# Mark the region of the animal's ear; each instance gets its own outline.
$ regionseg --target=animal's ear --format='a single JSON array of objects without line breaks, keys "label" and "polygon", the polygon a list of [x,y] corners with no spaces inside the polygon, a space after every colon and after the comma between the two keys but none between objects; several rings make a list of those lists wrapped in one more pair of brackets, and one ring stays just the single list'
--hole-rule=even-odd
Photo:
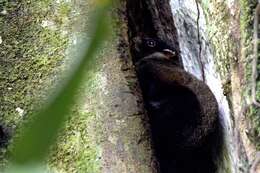
[{"label": "animal's ear", "polygon": [[133,41],[134,46],[133,44],[135,51],[140,52],[141,51],[140,48],[141,43],[142,45],[142,41],[141,37],[137,36],[138,37],[135,37],[132,39]]},{"label": "animal's ear", "polygon": [[143,40],[141,38],[143,37],[137,36],[132,39],[134,41],[132,42],[139,43]]}]

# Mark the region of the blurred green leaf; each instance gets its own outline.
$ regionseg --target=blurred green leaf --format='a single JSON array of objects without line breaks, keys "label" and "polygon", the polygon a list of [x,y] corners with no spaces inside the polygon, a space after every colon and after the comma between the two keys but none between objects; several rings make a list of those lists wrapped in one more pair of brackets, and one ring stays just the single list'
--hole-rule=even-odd
[{"label": "blurred green leaf", "polygon": [[[92,32],[87,34],[90,34],[90,40],[86,39],[84,43],[81,43],[81,56],[76,60],[72,60],[77,61],[74,65],[64,83],[57,92],[56,96],[51,99],[47,106],[46,106],[38,113],[33,116],[33,120],[25,124],[21,135],[16,139],[11,157],[12,165],[26,165],[37,164],[44,161],[50,147],[55,141],[58,132],[70,110],[70,108],[76,100],[75,94],[80,85],[87,67],[88,69],[93,62],[94,55],[101,46],[103,41],[106,39],[109,34],[109,16],[107,13],[111,5],[111,1],[101,1],[95,5],[97,5],[94,16],[91,21],[92,28]],[[6,172],[18,173],[16,171],[10,171],[10,170]],[[22,168],[21,171],[17,171],[22,173]],[[35,173],[38,171],[33,171]]]}]

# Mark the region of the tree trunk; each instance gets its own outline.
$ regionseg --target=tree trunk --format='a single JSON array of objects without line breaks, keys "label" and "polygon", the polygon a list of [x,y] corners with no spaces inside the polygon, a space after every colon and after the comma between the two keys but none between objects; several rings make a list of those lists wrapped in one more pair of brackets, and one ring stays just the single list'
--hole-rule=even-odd
[{"label": "tree trunk", "polygon": [[[193,0],[120,0],[111,12],[116,22],[112,24],[115,29],[112,41],[107,42],[105,48],[100,53],[96,68],[87,83],[86,91],[80,93],[83,97],[83,103],[77,104],[66,125],[64,133],[61,133],[58,144],[54,148],[49,160],[50,167],[64,172],[141,173],[159,172],[159,163],[155,156],[148,115],[144,107],[144,101],[135,70],[136,54],[134,48],[134,38],[139,37],[147,37],[158,38],[164,41],[175,49],[178,57],[177,64],[180,69],[185,69],[210,86],[218,101],[221,121],[223,126],[226,146],[220,153],[222,162],[218,164],[220,173],[232,172],[237,173],[244,172],[259,173],[259,166],[260,130],[259,106],[255,103],[260,100],[258,71],[259,61],[255,58],[259,58],[256,42],[259,31],[258,25],[259,13],[256,0],[242,0],[238,1],[226,0]],[[14,133],[16,128],[34,108],[40,106],[47,96],[54,82],[58,82],[60,76],[58,72],[67,67],[62,65],[67,54],[67,47],[72,45],[75,41],[76,33],[84,33],[85,15],[90,13],[91,3],[84,1],[25,1],[14,2],[10,1],[0,2],[0,62],[1,68],[0,95],[0,122],[0,147],[4,146],[7,136]],[[6,148],[0,150],[0,167],[6,164]],[[196,88],[198,95],[203,92]]]}]

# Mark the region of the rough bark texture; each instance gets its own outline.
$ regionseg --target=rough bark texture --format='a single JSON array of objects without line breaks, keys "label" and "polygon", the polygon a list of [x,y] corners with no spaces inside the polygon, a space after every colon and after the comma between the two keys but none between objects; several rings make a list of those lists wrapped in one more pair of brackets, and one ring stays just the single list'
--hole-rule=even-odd
[{"label": "rough bark texture", "polygon": [[[58,140],[58,144],[54,148],[49,160],[50,167],[59,172],[66,172],[70,173],[81,172],[96,173],[100,172],[111,173],[147,173],[153,171],[152,152],[146,127],[142,104],[138,96],[136,78],[128,51],[127,24],[125,16],[125,6],[123,2],[118,11],[116,33],[113,40],[106,44],[106,48],[100,51],[97,62],[93,62],[97,67],[93,68],[86,78],[86,82],[82,86],[79,95],[82,101],[73,108],[73,112]],[[0,2],[0,29],[0,63],[1,67],[0,98],[0,120],[14,128],[26,118],[31,109],[41,103],[35,101],[35,97],[41,93],[41,99],[46,99],[48,94],[41,92],[50,92],[50,85],[60,80],[60,75],[55,75],[61,70],[60,66],[65,58],[68,46],[78,42],[77,36],[88,34],[85,29],[86,19],[90,14],[90,10],[93,6],[90,1],[71,1],[40,1],[34,2],[22,1],[16,2],[10,1]],[[5,159],[2,159],[7,152],[0,150],[0,166],[5,165]],[[0,148],[5,135],[5,130],[0,128]],[[77,54],[78,50],[72,49],[71,55]],[[73,29],[70,28],[73,22]],[[65,13],[63,17],[60,13]]]},{"label": "rough bark texture", "polygon": [[[100,90],[95,91],[94,97],[86,97],[86,112],[97,115],[86,122],[86,115],[79,118],[80,124],[77,120],[69,121],[65,133],[61,138],[57,153],[50,159],[56,169],[66,172],[81,172],[128,173],[144,173],[157,172],[157,163],[154,158],[151,144],[151,140],[147,116],[145,112],[141,92],[139,88],[132,60],[136,61],[133,46],[134,37],[154,37],[162,39],[179,51],[178,39],[170,6],[168,0],[121,0],[115,13],[116,23],[116,35],[108,50],[99,64],[100,77],[104,83],[101,84],[99,80],[94,81],[100,85]],[[54,2],[45,1],[33,2],[24,1],[14,2],[9,0],[0,4],[0,22],[1,68],[2,80],[0,84],[1,92],[1,115],[0,120],[4,122],[3,124],[15,128],[32,109],[37,92],[34,90],[41,90],[47,85],[53,85],[53,80],[47,81],[58,73],[60,64],[65,55],[68,40],[67,30],[59,25],[66,25],[71,16],[67,17],[71,7],[70,1]],[[219,1],[214,0],[208,1],[200,0],[207,16],[209,30],[213,31],[210,35],[215,48],[216,62],[220,71],[226,93],[229,97],[233,111],[234,127],[234,134],[238,146],[234,149],[239,150],[240,164],[237,168],[242,172],[247,172],[252,164],[252,171],[256,172],[259,167],[259,161],[256,157],[256,150],[260,150],[259,137],[259,108],[247,102],[250,88],[251,77],[252,43],[252,27],[254,12],[257,2],[256,0],[229,1],[225,0]],[[178,80],[195,92],[202,101],[201,105],[206,105],[204,112],[215,112],[215,109],[205,110],[211,106],[215,107],[215,100],[208,101],[206,97],[207,93],[200,92],[202,86],[194,80],[186,83],[187,78],[179,79],[180,76],[173,76],[174,80]],[[6,139],[0,126],[0,143]],[[211,113],[205,114],[210,122]],[[182,68],[180,56],[177,64]],[[47,93],[43,93],[40,98],[46,98]],[[85,138],[90,132],[91,136],[86,141]],[[89,168],[97,163],[96,169]],[[78,6],[82,6],[84,0],[79,2]],[[89,11],[82,7],[81,12]],[[91,101],[95,104],[91,109]],[[85,168],[77,167],[84,164]],[[95,153],[91,154],[93,146]],[[1,161],[4,154],[0,154]],[[259,93],[256,99],[260,100]],[[90,141],[93,145],[86,144]],[[79,11],[78,7],[75,11]]]},{"label": "rough bark texture", "polygon": [[155,164],[150,143],[149,126],[143,109],[142,98],[139,89],[134,69],[129,52],[128,31],[126,13],[126,3],[122,0],[113,12],[116,24],[114,25],[115,33],[114,44],[109,52],[112,52],[111,56],[107,57],[102,69],[104,75],[106,75],[106,82],[105,92],[101,92],[100,101],[103,103],[98,111],[100,114],[100,119],[102,122],[102,140],[101,144],[102,148],[102,155],[101,172],[108,173],[140,173],[155,172]]},{"label": "rough bark texture", "polygon": [[[233,144],[232,148],[235,152],[236,158],[232,158],[236,161],[235,170],[237,172],[250,172],[250,168],[254,172],[259,172],[259,165],[257,153],[260,149],[260,128],[259,107],[255,106],[254,99],[259,99],[259,87],[256,87],[256,95],[252,96],[252,86],[259,86],[259,77],[252,80],[252,60],[255,58],[259,58],[259,52],[255,56],[253,49],[254,42],[253,41],[253,29],[257,4],[257,0],[246,0],[234,1],[230,0],[218,1],[214,0],[210,2],[202,0],[201,4],[207,19],[207,26],[211,40],[210,41],[214,48],[215,58],[215,62],[220,73],[225,93],[229,99],[230,107],[232,111],[232,123],[233,135],[228,138],[232,138]],[[259,63],[254,65],[259,65]]]}]

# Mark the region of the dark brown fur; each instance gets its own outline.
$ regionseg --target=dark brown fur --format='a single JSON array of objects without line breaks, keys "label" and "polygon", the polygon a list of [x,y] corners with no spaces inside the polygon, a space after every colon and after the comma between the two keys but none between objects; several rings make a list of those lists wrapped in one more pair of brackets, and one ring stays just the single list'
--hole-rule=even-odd
[{"label": "dark brown fur", "polygon": [[214,96],[206,84],[196,78],[191,74],[182,69],[173,59],[168,59],[164,53],[157,51],[140,59],[136,64],[136,71],[143,94],[144,101],[149,117],[151,125],[152,135],[156,156],[160,163],[160,167],[161,173],[214,173],[218,169],[215,163],[217,153],[220,151],[222,140],[220,125],[218,121],[218,105]]}]

